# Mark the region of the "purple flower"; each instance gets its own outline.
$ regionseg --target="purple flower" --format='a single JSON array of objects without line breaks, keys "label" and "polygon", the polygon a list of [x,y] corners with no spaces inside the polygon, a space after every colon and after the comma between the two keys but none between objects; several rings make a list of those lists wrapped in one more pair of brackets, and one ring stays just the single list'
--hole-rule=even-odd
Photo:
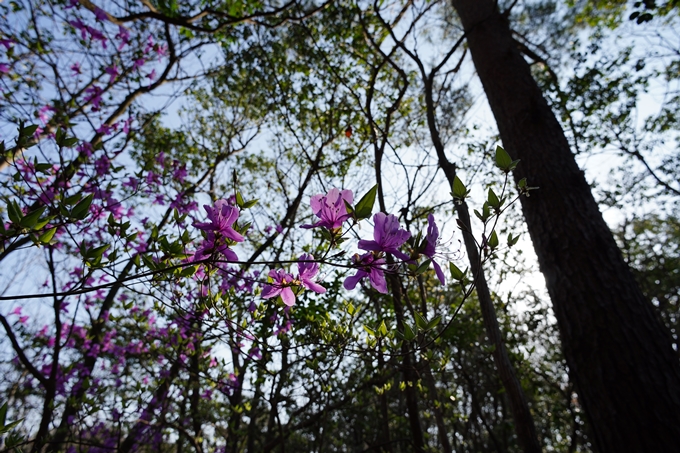
[{"label": "purple flower", "polygon": [[140,59],[136,59],[133,63],[133,65],[132,69],[140,68],[141,67],[145,64],[145,60],[142,58],[138,58]]},{"label": "purple flower", "polygon": [[281,269],[277,270],[270,270],[269,275],[273,281],[271,285],[265,285],[262,292],[262,297],[266,299],[272,298],[280,295],[284,303],[288,306],[294,305],[296,298],[291,286],[301,286],[317,293],[322,294],[326,292],[325,288],[316,282],[316,277],[319,270],[319,265],[311,254],[304,254],[300,256],[298,263],[298,276],[294,277],[290,274]]},{"label": "purple flower", "polygon": [[105,67],[105,72],[110,75],[110,78],[109,83],[113,83],[118,76],[119,75],[119,71],[116,65],[113,65],[106,68]]},{"label": "purple flower", "polygon": [[293,306],[295,303],[296,297],[290,286],[290,285],[294,280],[293,276],[282,269],[275,270],[271,269],[268,275],[273,280],[272,285],[265,285],[261,294],[263,298],[267,299],[275,297],[280,295],[284,303],[288,306]]},{"label": "purple flower", "polygon": [[109,135],[113,132],[115,128],[107,124],[103,124],[95,131],[99,134],[104,135],[104,136]]},{"label": "purple flower", "polygon": [[400,228],[399,221],[397,217],[391,214],[389,215],[379,212],[374,215],[374,241],[364,240],[359,240],[358,247],[363,250],[379,252],[387,252],[405,261],[410,260],[410,257],[397,249],[406,242],[411,236],[410,232]]},{"label": "purple flower", "polygon": [[10,72],[10,67],[9,65],[4,63],[0,63],[0,73],[5,73],[5,74]]},{"label": "purple flower", "polygon": [[373,253],[367,253],[360,256],[356,253],[353,258],[354,265],[358,267],[357,273],[353,276],[347,277],[343,284],[344,288],[348,290],[353,290],[359,281],[366,277],[369,277],[370,282],[374,289],[383,294],[387,294],[387,289],[386,280],[384,274],[384,269],[380,266],[385,264],[385,260],[381,258],[377,258]]},{"label": "purple flower", "polygon": [[73,75],[80,74],[81,74],[81,67],[79,63],[77,62],[72,65],[71,65],[70,69],[73,71]]},{"label": "purple flower", "polygon": [[432,260],[432,264],[435,270],[436,274],[442,285],[445,285],[445,276],[439,264],[433,260],[436,253],[436,248],[439,235],[439,231],[432,214],[428,214],[428,227],[425,247],[422,253]]},{"label": "purple flower", "polygon": [[45,124],[47,123],[49,119],[48,112],[54,112],[55,108],[51,106],[47,105],[42,107],[41,107],[38,114],[40,120]]},{"label": "purple flower", "polygon": [[299,272],[298,280],[301,284],[301,285],[307,289],[315,292],[321,294],[325,293],[326,289],[315,281],[319,270],[319,264],[314,261],[314,257],[310,254],[304,254],[299,258],[298,265],[298,274]]},{"label": "purple flower", "polygon": [[125,134],[129,134],[130,132],[130,126],[133,120],[133,117],[131,116],[124,122],[123,127],[123,131]]},{"label": "purple flower", "polygon": [[319,227],[324,227],[330,230],[335,230],[341,227],[342,223],[351,217],[347,212],[345,201],[351,204],[353,201],[353,193],[349,190],[340,190],[336,188],[332,188],[325,196],[321,194],[315,195],[311,197],[310,203],[313,213],[322,220],[318,222],[310,225],[302,225],[301,228],[309,229]]},{"label": "purple flower", "polygon": [[[173,178],[182,184],[185,182],[185,178],[187,177],[188,173],[185,165],[177,166],[173,173]],[[178,161],[174,160],[173,165],[177,165]]]},{"label": "purple flower", "polygon": [[119,26],[119,31],[115,36],[116,39],[120,39],[120,42],[117,48],[118,51],[122,50],[129,42],[130,34],[128,30],[124,27],[123,26]]},{"label": "purple flower", "polygon": [[0,45],[4,46],[7,49],[5,50],[9,50],[16,42],[15,40],[11,38],[7,39],[6,38],[2,38],[1,40],[0,38]]},{"label": "purple flower", "polygon": [[88,102],[92,102],[94,109],[98,110],[102,101],[102,97],[101,96],[103,92],[102,88],[95,85],[87,88],[84,92],[88,94],[84,99],[86,103]]},{"label": "purple flower", "polygon": [[96,17],[97,20],[102,21],[109,21],[107,13],[103,10],[101,8],[95,7],[94,13]]},{"label": "purple flower", "polygon": [[87,35],[87,25],[86,25],[79,19],[75,19],[77,20],[72,20],[67,22],[75,28],[81,31],[81,37],[83,40],[86,39]]},{"label": "purple flower", "polygon": [[206,223],[195,223],[194,226],[199,229],[210,232],[214,232],[219,234],[236,242],[240,242],[244,241],[244,237],[232,228],[233,223],[239,218],[239,209],[229,205],[226,200],[220,199],[215,202],[214,209],[207,205],[204,206],[210,222]]},{"label": "purple flower", "polygon": [[149,80],[153,81],[156,77],[156,71],[155,69],[151,69],[153,70],[146,76]]},{"label": "purple flower", "polygon": [[239,213],[238,209],[228,205],[227,200],[216,200],[214,209],[204,204],[210,222],[204,223],[195,223],[194,226],[202,230],[207,231],[207,237],[195,254],[194,261],[198,261],[211,256],[215,252],[221,253],[230,261],[238,261],[238,256],[229,248],[229,244],[224,241],[225,237],[236,242],[242,242],[244,239],[242,235],[233,229],[232,225],[238,219]]},{"label": "purple flower", "polygon": [[94,151],[94,150],[90,142],[83,142],[77,146],[77,150],[78,152],[86,157],[91,157]]}]

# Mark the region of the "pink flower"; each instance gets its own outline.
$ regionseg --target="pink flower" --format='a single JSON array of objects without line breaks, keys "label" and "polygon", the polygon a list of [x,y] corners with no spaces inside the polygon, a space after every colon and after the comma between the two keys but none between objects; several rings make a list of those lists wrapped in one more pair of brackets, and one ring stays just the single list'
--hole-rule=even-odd
[{"label": "pink flower", "polygon": [[344,288],[348,290],[353,290],[359,281],[368,276],[372,286],[380,293],[387,294],[387,288],[383,265],[386,261],[382,258],[378,258],[372,253],[367,253],[360,256],[356,253],[353,258],[354,265],[358,267],[357,273],[353,276],[346,278],[343,284]]},{"label": "pink flower", "polygon": [[299,274],[298,279],[302,286],[317,293],[322,294],[326,292],[326,289],[315,281],[319,270],[319,263],[313,261],[314,257],[310,254],[304,254],[299,258],[298,265],[298,270]]},{"label": "pink flower", "polygon": [[4,73],[6,74],[10,72],[10,67],[9,65],[4,63],[0,63],[0,73]]},{"label": "pink flower", "polygon": [[123,27],[124,26],[119,26],[119,31],[115,36],[115,38],[120,40],[120,44],[119,44],[117,49],[118,51],[122,50],[123,47],[129,43],[130,34],[127,28]]},{"label": "pink flower", "polygon": [[93,147],[92,147],[91,143],[87,142],[82,142],[82,143],[78,145],[76,149],[77,149],[78,152],[86,157],[91,157],[94,151]]},{"label": "pink flower", "polygon": [[204,223],[195,223],[194,226],[199,229],[206,231],[211,231],[236,242],[240,242],[244,241],[244,237],[233,229],[232,226],[239,217],[239,209],[229,205],[225,199],[215,201],[214,209],[207,205],[204,206],[210,222]]},{"label": "pink flower", "polygon": [[244,237],[231,227],[239,217],[239,212],[237,208],[228,205],[226,200],[216,200],[214,208],[204,204],[210,222],[202,223],[195,223],[194,226],[207,232],[206,238],[194,255],[194,261],[199,261],[211,256],[215,252],[221,253],[230,261],[238,261],[238,256],[229,247],[229,243],[224,239],[228,239],[235,242],[240,242],[244,241]]},{"label": "pink flower", "polygon": [[98,110],[102,101],[102,96],[103,90],[99,87],[95,85],[88,87],[85,91],[87,95],[84,100],[87,102],[92,102],[94,109]]},{"label": "pink flower", "polygon": [[284,303],[288,306],[293,306],[295,303],[296,297],[290,286],[290,285],[294,280],[293,276],[282,269],[275,270],[271,269],[268,275],[273,281],[272,285],[265,285],[261,294],[263,298],[267,299],[275,297],[280,295]]},{"label": "pink flower", "polygon": [[109,19],[107,13],[103,10],[101,8],[95,7],[94,13],[98,21],[103,21],[101,22],[108,21]]},{"label": "pink flower", "polygon": [[113,83],[118,76],[119,75],[119,71],[116,65],[113,65],[106,68],[105,67],[105,72],[110,75],[110,78],[109,83]]},{"label": "pink flower", "polygon": [[73,73],[73,75],[80,74],[81,74],[81,67],[79,63],[77,62],[72,65],[71,66],[70,68]]},{"label": "pink flower", "polygon": [[392,214],[388,215],[380,212],[374,215],[374,240],[370,241],[366,240],[359,240],[358,247],[363,250],[379,252],[386,252],[406,261],[410,260],[409,256],[397,249],[405,243],[411,236],[410,232],[400,228],[399,219]]},{"label": "pink flower", "polygon": [[265,285],[262,292],[262,297],[266,299],[272,298],[280,295],[283,301],[287,306],[291,306],[295,304],[296,297],[291,286],[301,286],[317,293],[322,294],[326,292],[325,288],[316,282],[316,276],[319,270],[319,264],[313,261],[314,257],[309,254],[304,254],[299,258],[298,265],[298,276],[294,277],[290,274],[281,269],[277,270],[270,270],[269,275],[273,281],[271,285]]},{"label": "pink flower", "polygon": [[445,285],[446,280],[443,272],[439,264],[434,261],[434,259],[436,252],[436,248],[438,244],[439,231],[432,214],[428,214],[428,228],[425,248],[422,253],[432,260],[432,264],[435,270],[436,274],[442,285]]},{"label": "pink flower", "polygon": [[105,136],[111,134],[115,128],[107,124],[103,124],[95,131],[98,133]]},{"label": "pink flower", "polygon": [[352,191],[333,188],[325,196],[321,194],[315,195],[311,197],[310,203],[313,213],[322,220],[310,225],[302,225],[301,228],[309,229],[320,227],[324,227],[330,230],[335,230],[341,227],[342,223],[351,217],[347,212],[345,201],[351,204],[353,200],[353,196]]},{"label": "pink flower", "polygon": [[133,120],[133,117],[131,116],[127,118],[123,124],[123,131],[125,134],[129,134],[130,132],[130,126]]},{"label": "pink flower", "polygon": [[7,49],[5,50],[9,50],[16,42],[14,39],[10,38],[4,38],[0,39],[0,45],[4,46]]}]

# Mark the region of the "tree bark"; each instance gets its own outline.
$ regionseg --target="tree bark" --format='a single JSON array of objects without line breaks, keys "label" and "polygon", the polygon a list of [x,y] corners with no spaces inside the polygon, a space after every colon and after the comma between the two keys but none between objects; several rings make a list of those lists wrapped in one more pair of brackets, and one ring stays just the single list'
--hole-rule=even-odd
[{"label": "tree bark", "polygon": [[599,210],[582,171],[578,168],[563,131],[533,78],[528,64],[521,56],[513,40],[506,17],[496,9],[496,2],[489,0],[451,0],[464,26],[469,48],[505,147],[512,157],[522,160],[514,174],[516,180],[526,177],[530,186],[540,187],[528,197],[521,197],[521,203],[528,228],[553,305],[570,374],[593,429],[596,449],[607,452],[638,451],[662,452],[680,451],[680,364],[670,345],[670,339],[634,280]]}]

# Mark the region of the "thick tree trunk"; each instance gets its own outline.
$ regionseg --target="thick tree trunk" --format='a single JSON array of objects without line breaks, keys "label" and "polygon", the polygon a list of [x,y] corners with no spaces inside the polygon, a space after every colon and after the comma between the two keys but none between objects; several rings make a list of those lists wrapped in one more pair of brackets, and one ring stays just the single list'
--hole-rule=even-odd
[{"label": "thick tree trunk", "polygon": [[463,23],[472,57],[497,123],[505,147],[512,157],[522,159],[514,175],[517,180],[526,177],[530,185],[540,188],[521,200],[525,218],[553,304],[570,373],[593,429],[595,445],[602,452],[663,452],[680,451],[680,364],[670,345],[670,339],[635,282],[600,212],[582,172],[577,166],[561,127],[532,77],[529,67],[515,46],[506,18],[497,11],[494,0],[451,0]]}]

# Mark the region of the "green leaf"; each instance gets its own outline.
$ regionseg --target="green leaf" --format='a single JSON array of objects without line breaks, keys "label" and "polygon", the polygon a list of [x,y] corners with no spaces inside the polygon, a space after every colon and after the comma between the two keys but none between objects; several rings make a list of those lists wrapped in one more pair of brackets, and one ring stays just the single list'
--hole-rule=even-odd
[{"label": "green leaf", "polygon": [[62,146],[65,147],[69,148],[74,146],[74,145],[78,143],[79,140],[75,137],[66,137],[62,142]]},{"label": "green leaf", "polygon": [[428,323],[426,319],[416,311],[414,311],[414,315],[416,323],[419,329],[424,330],[426,330]]},{"label": "green leaf", "polygon": [[91,204],[93,200],[93,193],[84,198],[72,209],[71,213],[71,217],[72,217],[78,220],[83,220],[88,215]]},{"label": "green leaf", "polygon": [[14,200],[7,205],[7,210],[9,218],[14,224],[20,224],[23,217],[22,211],[18,204]]},{"label": "green leaf", "polygon": [[488,241],[489,246],[491,249],[495,249],[499,244],[499,240],[497,235],[495,231],[493,231]]},{"label": "green leaf", "polygon": [[53,168],[53,165],[49,163],[38,163],[34,165],[36,170],[38,172],[44,173],[47,172]]},{"label": "green leaf", "polygon": [[354,207],[348,202],[344,199],[341,201],[343,201],[346,208],[347,213],[351,215],[355,212]]},{"label": "green leaf", "polygon": [[69,206],[75,205],[77,203],[82,199],[82,195],[78,193],[78,194],[73,195],[68,197],[63,200],[63,204]]},{"label": "green leaf", "polygon": [[458,177],[459,176],[455,176],[454,181],[452,187],[452,192],[454,199],[464,200],[468,193],[468,191],[466,187]]},{"label": "green leaf", "polygon": [[189,266],[183,269],[182,269],[180,273],[180,277],[189,277],[193,276],[196,272],[198,268],[197,266]]},{"label": "green leaf", "polygon": [[0,408],[0,427],[5,427],[6,415],[8,408],[8,404],[6,401]]},{"label": "green leaf", "polygon": [[364,324],[363,327],[366,332],[371,336],[375,337],[376,336],[375,331]]},{"label": "green leaf", "polygon": [[413,328],[407,323],[404,323],[403,328],[404,326],[404,336],[405,340],[410,341],[414,340],[416,336],[416,335]]},{"label": "green leaf", "polygon": [[43,206],[28,214],[21,219],[20,224],[22,227],[31,229],[37,224],[38,220],[45,210],[45,207]]},{"label": "green leaf", "polygon": [[31,125],[20,128],[19,133],[20,133],[20,137],[25,138],[32,138],[38,127],[38,125]]},{"label": "green leaf", "polygon": [[527,186],[527,182],[526,178],[522,178],[518,183],[518,186],[521,190],[521,188],[525,188]]},{"label": "green leaf", "polygon": [[356,311],[356,309],[352,303],[349,303],[347,307],[347,313],[351,316],[353,316]]},{"label": "green leaf", "polygon": [[431,262],[430,258],[422,263],[421,263],[415,271],[416,275],[422,274],[424,272],[428,269]]},{"label": "green leaf", "polygon": [[497,145],[496,151],[495,160],[498,167],[506,173],[510,172],[513,161],[508,153],[501,147]]},{"label": "green leaf", "polygon": [[437,316],[431,320],[430,321],[427,325],[427,329],[428,331],[434,329],[441,321],[442,317],[441,316]]},{"label": "green leaf", "polygon": [[452,279],[459,281],[463,280],[465,276],[465,272],[460,270],[455,264],[451,263],[449,263],[449,268]]},{"label": "green leaf", "polygon": [[89,258],[100,258],[103,254],[110,246],[110,244],[106,244],[101,246],[87,250],[86,255]]},{"label": "green leaf", "polygon": [[251,200],[245,203],[244,204],[243,208],[246,209],[248,209],[254,206],[258,203],[259,200],[257,199],[253,199],[255,200]]},{"label": "green leaf", "polygon": [[383,336],[385,336],[387,333],[387,328],[385,323],[383,319],[378,329],[379,333]]},{"label": "green leaf", "polygon": [[44,244],[48,244],[51,241],[57,230],[57,227],[54,227],[50,229],[41,234],[38,238],[39,241]]},{"label": "green leaf", "polygon": [[500,199],[498,197],[495,193],[491,188],[489,188],[488,193],[488,204],[493,208],[496,210],[500,209],[501,203]]},{"label": "green leaf", "polygon": [[244,206],[244,201],[240,193],[241,192],[236,192],[235,196],[236,200],[236,202],[239,208],[243,208]]},{"label": "green leaf", "polygon": [[364,195],[356,205],[356,209],[355,210],[357,219],[363,219],[367,218],[371,216],[377,192],[378,185],[376,184]]}]

